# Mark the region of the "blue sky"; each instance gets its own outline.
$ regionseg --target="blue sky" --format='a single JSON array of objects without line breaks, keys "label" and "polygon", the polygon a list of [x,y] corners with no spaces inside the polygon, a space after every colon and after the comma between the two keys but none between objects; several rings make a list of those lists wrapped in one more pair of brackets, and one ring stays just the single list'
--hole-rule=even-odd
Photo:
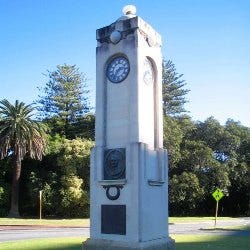
[{"label": "blue sky", "polygon": [[137,14],[150,24],[162,35],[163,45],[162,52],[165,59],[171,59],[176,66],[178,72],[183,74],[187,83],[186,88],[191,90],[187,96],[189,102],[186,106],[190,116],[195,120],[202,121],[212,115],[223,124],[229,118],[239,121],[244,125],[250,127],[250,4],[249,0],[137,0],[133,1],[115,0],[94,0],[90,1],[80,0],[0,0],[0,26],[1,30],[0,49],[0,100],[5,98],[12,102],[17,99],[28,104],[37,99],[39,92],[37,87],[43,87],[47,80],[43,73],[54,70],[56,66],[64,63],[78,66],[87,76],[89,86],[92,91],[92,100],[94,100],[95,70],[95,49],[96,45],[95,34],[96,29],[110,24],[122,15],[121,8],[128,4],[134,4],[137,8]]}]

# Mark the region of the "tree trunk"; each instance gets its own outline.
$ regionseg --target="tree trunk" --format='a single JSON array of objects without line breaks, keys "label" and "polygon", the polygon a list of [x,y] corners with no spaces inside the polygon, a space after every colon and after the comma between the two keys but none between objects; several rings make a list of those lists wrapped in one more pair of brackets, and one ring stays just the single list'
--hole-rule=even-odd
[{"label": "tree trunk", "polygon": [[19,210],[19,187],[21,171],[21,160],[17,159],[16,158],[14,162],[15,164],[13,175],[12,183],[11,200],[11,206],[10,211],[8,217],[11,218],[18,218],[20,217]]}]

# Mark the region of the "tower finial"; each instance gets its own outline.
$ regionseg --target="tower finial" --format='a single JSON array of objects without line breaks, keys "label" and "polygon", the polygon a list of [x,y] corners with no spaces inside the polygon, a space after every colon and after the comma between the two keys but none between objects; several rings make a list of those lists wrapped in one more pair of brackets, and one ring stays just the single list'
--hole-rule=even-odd
[{"label": "tower finial", "polygon": [[135,15],[136,13],[136,7],[133,5],[127,5],[123,7],[122,11],[124,15]]}]

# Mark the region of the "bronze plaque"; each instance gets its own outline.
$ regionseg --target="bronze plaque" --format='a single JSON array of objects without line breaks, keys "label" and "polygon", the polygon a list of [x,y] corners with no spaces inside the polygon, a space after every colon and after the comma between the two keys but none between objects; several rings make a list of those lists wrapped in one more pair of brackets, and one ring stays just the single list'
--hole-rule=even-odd
[{"label": "bronze plaque", "polygon": [[126,177],[126,157],[125,148],[120,148],[116,149],[109,149],[105,151],[104,156],[104,180],[110,180],[125,179]]},{"label": "bronze plaque", "polygon": [[126,235],[126,205],[101,205],[101,233],[104,234],[109,234]]}]

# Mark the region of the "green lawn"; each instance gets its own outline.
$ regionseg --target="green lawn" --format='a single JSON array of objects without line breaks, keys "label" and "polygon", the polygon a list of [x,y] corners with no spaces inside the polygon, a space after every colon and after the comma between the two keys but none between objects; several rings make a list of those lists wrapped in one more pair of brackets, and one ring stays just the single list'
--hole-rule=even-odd
[{"label": "green lawn", "polygon": [[0,226],[3,225],[32,225],[51,226],[63,226],[74,227],[89,226],[89,219],[40,219],[42,220],[36,219],[20,219],[4,218],[0,218]]},{"label": "green lawn", "polygon": [[245,250],[249,249],[250,243],[250,237],[242,236],[243,237],[237,236],[220,236],[200,235],[172,235],[172,238],[175,239],[176,243],[176,250],[208,250],[206,249],[215,250]]},{"label": "green lawn", "polygon": [[[244,250],[249,249],[250,243],[250,237],[226,236],[219,236],[197,235],[170,235],[176,242],[176,250],[208,250],[206,249],[215,250]],[[27,240],[23,240],[12,242],[0,243],[0,249],[3,250],[13,250],[11,249],[20,250],[77,250],[81,250],[82,243],[85,239],[81,237],[72,237],[70,238],[61,238],[45,239]]]},{"label": "green lawn", "polygon": [[[215,217],[169,217],[169,223],[179,223],[194,222],[209,221],[213,222],[215,219]],[[219,217],[218,216],[217,221],[224,220],[233,220],[238,218],[228,217]]]},{"label": "green lawn", "polygon": [[83,241],[87,239],[86,238],[80,237],[71,237],[69,238],[60,238],[44,239],[40,239],[24,240],[8,242],[0,243],[0,250],[14,250],[12,249],[19,250],[81,250],[81,246]]},{"label": "green lawn", "polygon": [[246,225],[238,226],[234,226],[224,227],[224,229],[231,230],[229,229],[236,230],[250,230],[250,224]]},{"label": "green lawn", "polygon": [[231,226],[215,227],[217,228],[212,227],[204,229],[202,230],[217,230],[232,231],[243,231],[245,230],[250,231],[250,224],[246,225],[236,226]]}]

